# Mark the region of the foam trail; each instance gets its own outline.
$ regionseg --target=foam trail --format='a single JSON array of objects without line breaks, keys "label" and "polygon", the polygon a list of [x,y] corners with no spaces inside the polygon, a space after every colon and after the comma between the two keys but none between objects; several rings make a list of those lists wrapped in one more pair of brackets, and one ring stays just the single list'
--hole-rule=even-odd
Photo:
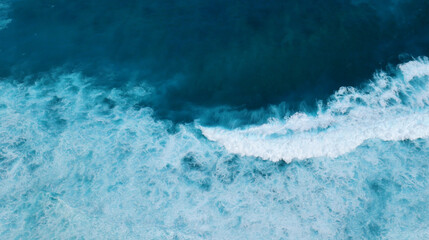
[{"label": "foam trail", "polygon": [[353,150],[368,139],[379,139],[387,141],[410,140],[429,137],[429,62],[427,58],[421,58],[399,65],[396,76],[390,76],[384,72],[375,74],[374,79],[364,89],[358,89],[351,87],[342,87],[335,93],[325,106],[320,103],[318,113],[314,115],[299,112],[285,119],[272,119],[266,124],[230,130],[219,127],[209,127],[199,126],[202,132],[209,140],[217,142],[225,147],[227,151],[238,155],[260,157],[267,160],[276,161],[283,160],[290,163],[293,159],[305,159],[315,157],[337,157]]},{"label": "foam trail", "polygon": [[[94,80],[77,73],[63,74],[59,71],[41,76],[29,83],[21,83],[15,79],[0,80],[0,239],[321,239],[429,239],[429,168],[427,161],[429,154],[429,139],[384,142],[376,139],[367,141],[354,151],[336,158],[321,158],[316,161],[296,161],[289,165],[229,154],[224,148],[214,142],[208,141],[193,124],[180,124],[173,126],[170,122],[158,120],[152,116],[153,110],[139,105],[142,97],[150,97],[153,93],[145,84],[115,89],[97,87],[92,84]],[[270,132],[293,136],[300,132],[304,136],[319,126],[329,123],[329,118],[322,120],[318,121],[308,115],[298,114],[286,121],[275,121],[253,129],[253,137]],[[423,91],[414,91],[398,109],[413,106],[416,114],[425,110]],[[351,94],[337,95],[338,102],[332,101],[323,113],[336,111],[348,101],[343,98]],[[339,118],[350,119],[350,113],[336,113],[332,126],[340,128]],[[417,85],[417,78],[409,82]],[[380,94],[387,91],[380,89]]]}]

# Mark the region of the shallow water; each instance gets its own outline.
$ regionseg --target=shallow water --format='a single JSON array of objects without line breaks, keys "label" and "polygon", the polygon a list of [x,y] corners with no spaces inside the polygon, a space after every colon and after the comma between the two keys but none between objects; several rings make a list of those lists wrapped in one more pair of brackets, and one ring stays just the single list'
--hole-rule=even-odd
[{"label": "shallow water", "polygon": [[0,239],[428,239],[429,232],[429,60],[422,56],[429,55],[426,11],[429,7],[425,1],[310,1],[305,3],[290,1],[127,1],[35,1],[0,1]]}]

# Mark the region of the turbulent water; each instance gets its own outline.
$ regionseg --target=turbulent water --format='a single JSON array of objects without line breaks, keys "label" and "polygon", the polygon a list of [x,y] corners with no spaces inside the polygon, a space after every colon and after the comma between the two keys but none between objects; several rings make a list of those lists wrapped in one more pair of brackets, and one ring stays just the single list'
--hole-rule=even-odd
[{"label": "turbulent water", "polygon": [[325,107],[321,105],[316,115],[312,116],[299,112],[283,120],[273,119],[268,124],[237,130],[224,130],[220,128],[210,128],[200,127],[203,133],[208,139],[222,143],[228,151],[238,154],[260,157],[274,161],[284,160],[288,162],[294,159],[303,159],[322,156],[337,157],[353,150],[367,140],[376,138],[387,141],[410,140],[429,137],[429,85],[428,81],[429,71],[429,63],[426,57],[424,60],[413,61],[400,65],[398,75],[391,77],[382,72],[376,75],[375,80],[361,90],[350,87],[342,87],[334,94]]},{"label": "turbulent water", "polygon": [[[429,58],[429,40],[424,10],[429,8],[425,1],[339,1],[313,2],[317,7],[291,1],[249,1],[248,6],[240,1],[158,1],[130,1],[122,6],[119,1],[106,1],[104,5],[91,1],[0,1],[0,224],[0,239],[429,239]],[[388,62],[400,64],[385,67]],[[201,61],[209,67],[201,69]]]}]

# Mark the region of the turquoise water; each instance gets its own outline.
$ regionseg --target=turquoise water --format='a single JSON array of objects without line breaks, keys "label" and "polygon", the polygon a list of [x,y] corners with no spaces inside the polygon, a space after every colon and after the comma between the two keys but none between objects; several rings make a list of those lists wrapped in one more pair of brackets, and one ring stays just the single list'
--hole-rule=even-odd
[{"label": "turquoise water", "polygon": [[310,1],[306,3],[287,1],[120,1],[18,1],[0,1],[0,239],[429,239],[429,60],[423,56],[428,55],[427,3],[422,1]]}]

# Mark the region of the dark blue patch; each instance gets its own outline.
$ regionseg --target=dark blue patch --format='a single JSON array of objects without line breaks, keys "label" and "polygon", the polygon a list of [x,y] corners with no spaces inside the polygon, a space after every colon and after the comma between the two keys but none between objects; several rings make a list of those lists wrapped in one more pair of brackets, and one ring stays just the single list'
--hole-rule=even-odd
[{"label": "dark blue patch", "polygon": [[[196,111],[195,106],[209,107],[229,105],[239,109],[254,109],[285,101],[293,108],[299,108],[301,101],[307,101],[312,107],[315,99],[323,99],[341,86],[356,85],[370,77],[374,69],[385,67],[387,63],[395,63],[411,56],[429,55],[429,33],[426,29],[429,23],[429,2],[424,0],[398,1],[396,7],[389,1],[378,2],[362,1],[326,0],[298,1],[220,0],[202,1],[196,0],[136,1],[107,0],[102,2],[82,0],[71,1],[59,0],[24,0],[12,2],[9,17],[13,21],[0,32],[0,77],[10,76],[21,77],[60,68],[64,71],[83,71],[86,75],[95,76],[94,81],[98,85],[117,87],[139,83],[143,80],[154,86],[157,91],[152,97],[143,101],[142,106],[152,105],[159,116],[179,121],[189,121],[199,117],[200,111]],[[113,104],[107,103],[107,108],[111,108]],[[206,122],[215,121],[207,117]]]}]

